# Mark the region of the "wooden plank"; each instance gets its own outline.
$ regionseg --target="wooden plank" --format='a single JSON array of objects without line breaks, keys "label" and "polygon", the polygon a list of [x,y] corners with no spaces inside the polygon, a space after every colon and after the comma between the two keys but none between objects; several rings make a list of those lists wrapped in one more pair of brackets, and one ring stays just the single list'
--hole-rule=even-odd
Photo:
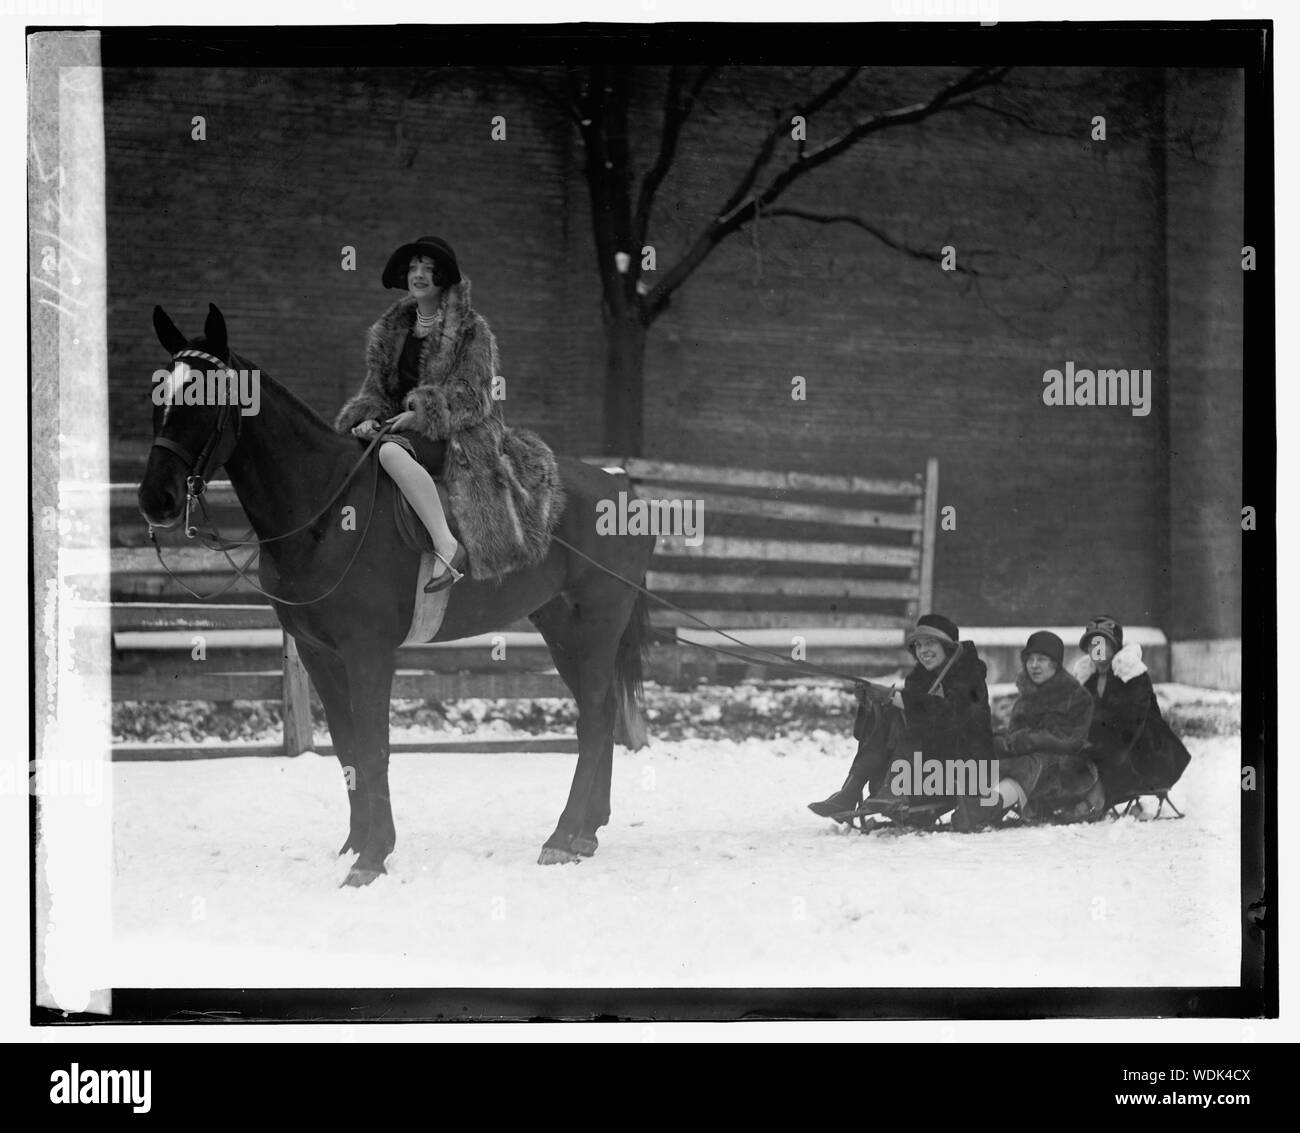
[{"label": "wooden plank", "polygon": [[916,563],[919,549],[909,546],[883,546],[830,542],[790,541],[722,536],[706,536],[698,546],[688,546],[682,536],[660,536],[658,553],[665,556],[692,558],[758,560],[771,562],[825,563],[840,566],[874,566],[909,567]]},{"label": "wooden plank", "polygon": [[[249,534],[249,524],[242,512],[220,511],[212,510],[210,514],[211,524],[205,523],[200,524],[200,529],[208,533],[214,529],[225,539],[238,540],[255,537]],[[136,522],[112,520],[110,543],[111,547],[152,547],[147,527],[137,515]],[[157,533],[157,537],[164,549],[164,555],[170,557],[171,548],[184,546],[188,541],[178,527],[175,531]],[[246,555],[251,548],[244,548],[231,550],[237,557]]]},{"label": "wooden plank", "polygon": [[[824,628],[804,634],[804,648],[836,649],[841,648],[857,649],[862,647],[881,648],[902,648],[905,635],[902,627],[882,627],[877,629],[839,628]],[[790,635],[783,629],[772,628],[766,630],[759,628],[740,635],[747,643],[769,649],[788,650],[791,644]],[[734,649],[735,644],[718,634],[702,628],[680,627],[676,632],[678,641],[700,643]]]},{"label": "wooden plank", "polygon": [[124,651],[190,652],[193,647],[193,637],[202,636],[206,650],[280,650],[283,632],[277,625],[273,628],[230,629],[189,627],[178,629],[138,630],[115,632],[113,636],[113,649]]},{"label": "wooden plank", "polygon": [[282,698],[283,746],[285,756],[295,756],[311,748],[313,738],[311,712],[311,700],[307,673],[300,659],[294,639],[287,634],[282,634],[283,641]]},{"label": "wooden plank", "polygon": [[[196,599],[179,584],[160,572],[153,574],[114,574],[107,579],[112,599],[117,603],[150,603],[159,605],[191,603]],[[228,571],[223,574],[193,574],[183,576],[184,584],[201,595],[213,594],[214,601],[251,603],[260,596],[251,583],[236,578],[234,585],[229,585],[233,573]]]},{"label": "wooden plank", "polygon": [[179,670],[169,676],[152,673],[113,673],[111,679],[113,701],[213,700],[218,701],[245,700],[279,700],[283,694],[281,670],[250,672],[217,672],[196,665],[193,671]]},{"label": "wooden plank", "polygon": [[[576,753],[578,749],[576,735],[547,735],[543,736],[477,738],[473,737],[439,740],[398,740],[390,743],[390,752],[417,752],[434,754],[543,753]],[[218,758],[277,757],[283,754],[281,746],[273,743],[242,742],[238,743],[176,745],[132,742],[112,745],[113,762],[169,761]],[[305,750],[325,757],[335,754],[331,743],[312,744]]]},{"label": "wooden plank", "polygon": [[[221,552],[194,546],[164,548],[163,555],[168,567],[177,574],[201,573],[230,575],[234,571],[229,561]],[[110,569],[116,574],[146,574],[164,577],[153,547],[115,547],[110,550]],[[246,549],[229,553],[235,562],[242,566],[250,555]],[[70,573],[78,573],[76,561],[72,559],[67,566]],[[248,570],[255,571],[256,561]]]},{"label": "wooden plank", "polygon": [[[912,626],[914,620],[901,615],[837,611],[712,610],[706,609],[690,610],[713,626],[728,630],[753,629],[787,629],[791,631],[828,628],[871,629],[888,628],[899,629]],[[656,628],[679,627],[701,629],[698,623],[674,611],[662,610],[652,614],[652,623]]]},{"label": "wooden plank", "polygon": [[774,499],[762,499],[704,491],[693,491],[647,482],[639,496],[645,500],[702,501],[705,515],[709,513],[773,519],[781,521],[814,523],[872,529],[919,530],[921,523],[918,513],[844,508]]},{"label": "wooden plank", "polygon": [[111,607],[111,623],[114,634],[136,631],[189,630],[197,632],[224,630],[275,629],[280,625],[270,605],[177,603],[173,604],[138,603],[113,603]]},{"label": "wooden plank", "polygon": [[922,494],[921,485],[914,479],[880,479],[812,473],[744,469],[651,460],[635,457],[619,462],[634,481],[655,480],[675,483],[688,482],[746,488],[759,488],[800,492],[812,492],[912,497]]},{"label": "wooden plank", "polygon": [[421,671],[399,670],[395,677],[393,697],[404,699],[424,699],[438,701],[470,698],[501,699],[557,698],[571,699],[571,695],[557,674],[549,673],[514,673],[493,671],[489,673],[453,673],[437,674]]},{"label": "wooden plank", "polygon": [[647,576],[646,588],[658,593],[687,592],[715,594],[756,595],[777,595],[795,598],[875,599],[882,600],[911,598],[917,593],[915,584],[903,579],[820,578],[788,575],[762,576],[726,573],[657,571],[651,570]]},{"label": "wooden plank", "polygon": [[[217,672],[196,668],[194,672],[180,671],[171,676],[148,673],[112,673],[112,695],[114,701],[212,700],[218,701],[249,700],[279,701],[283,695],[282,670],[247,672]],[[570,698],[570,694],[558,675],[551,673],[433,673],[425,671],[399,670],[394,679],[393,698],[441,700],[463,699],[472,697],[489,699]]]},{"label": "wooden plank", "polygon": [[920,614],[932,611],[935,544],[937,531],[938,491],[938,460],[932,457],[927,460],[924,503],[918,601]]},{"label": "wooden plank", "polygon": [[[96,497],[108,490],[108,507],[115,509],[136,510],[139,484],[116,482],[110,484],[65,482],[60,484],[60,492],[71,500],[83,497]],[[230,481],[226,480],[209,481],[205,490],[205,498],[210,508],[218,506],[239,508],[240,504]]]}]

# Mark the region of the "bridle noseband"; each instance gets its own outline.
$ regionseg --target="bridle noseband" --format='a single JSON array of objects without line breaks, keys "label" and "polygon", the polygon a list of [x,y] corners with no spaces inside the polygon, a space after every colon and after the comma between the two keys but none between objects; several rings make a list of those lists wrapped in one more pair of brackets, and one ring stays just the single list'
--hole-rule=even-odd
[{"label": "bridle noseband", "polygon": [[[184,527],[186,537],[192,539],[197,535],[197,527],[191,523],[192,508],[205,491],[209,472],[221,466],[230,456],[239,440],[241,416],[241,407],[228,401],[220,405],[213,429],[196,459],[184,445],[165,437],[155,436],[151,447],[159,447],[176,455],[189,470],[186,480]],[[230,369],[230,363],[202,350],[187,348],[175,353],[172,357],[173,365],[188,358],[196,358],[212,363],[223,371]],[[227,451],[218,458],[217,451],[228,431],[234,439]],[[180,392],[173,389],[173,396]]]}]

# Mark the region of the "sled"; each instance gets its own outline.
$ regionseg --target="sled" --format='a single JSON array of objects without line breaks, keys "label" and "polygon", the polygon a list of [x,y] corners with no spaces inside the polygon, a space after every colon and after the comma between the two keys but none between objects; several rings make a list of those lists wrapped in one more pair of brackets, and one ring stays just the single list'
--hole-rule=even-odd
[{"label": "sled", "polygon": [[[1118,819],[1128,816],[1135,806],[1140,807],[1142,798],[1148,796],[1155,797],[1158,801],[1158,808],[1151,821],[1160,819],[1166,802],[1174,813],[1166,820],[1174,820],[1184,818],[1185,814],[1180,810],[1169,796],[1168,789],[1151,789],[1137,792],[1127,799],[1118,800],[1110,806],[1109,811],[1113,818]],[[1124,807],[1122,812],[1117,811],[1122,802]]]},{"label": "sled", "polygon": [[889,798],[874,798],[866,800],[853,810],[831,815],[832,820],[845,823],[864,833],[887,826],[877,820],[882,817],[891,819],[889,826],[901,828],[912,827],[912,820],[920,820],[917,825],[923,829],[928,827],[944,813],[951,809],[953,804],[948,800],[941,800],[930,803],[910,803],[903,799]]}]

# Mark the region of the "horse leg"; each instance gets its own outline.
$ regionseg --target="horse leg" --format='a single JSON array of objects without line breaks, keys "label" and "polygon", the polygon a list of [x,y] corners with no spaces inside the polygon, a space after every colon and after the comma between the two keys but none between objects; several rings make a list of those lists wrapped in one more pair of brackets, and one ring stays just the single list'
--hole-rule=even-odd
[{"label": "horse leg", "polygon": [[355,732],[353,726],[346,668],[341,659],[322,648],[298,641],[299,654],[324,707],[335,751],[343,772],[348,795],[350,818],[348,835],[339,851],[339,856],[350,851],[359,852],[368,839],[369,819],[369,803],[364,784],[357,773]]},{"label": "horse leg", "polygon": [[[533,615],[532,621],[544,635],[561,676],[578,702],[578,760],[568,799],[555,830],[543,847],[538,864],[568,863],[593,855],[597,846],[595,830],[609,820],[609,796],[616,703],[613,684],[614,660],[627,610],[618,616],[619,605],[630,608],[630,602],[617,600],[624,596],[611,590],[602,603],[597,594],[584,592],[582,604],[557,598]],[[584,605],[587,610],[600,609],[600,614],[584,622]]]},{"label": "horse leg", "polygon": [[356,887],[367,885],[385,872],[384,862],[395,846],[395,829],[391,809],[388,780],[390,696],[395,665],[393,646],[345,648],[347,677],[355,738],[356,781],[367,805],[365,819],[366,841],[358,849],[359,855],[344,882],[345,886]]}]

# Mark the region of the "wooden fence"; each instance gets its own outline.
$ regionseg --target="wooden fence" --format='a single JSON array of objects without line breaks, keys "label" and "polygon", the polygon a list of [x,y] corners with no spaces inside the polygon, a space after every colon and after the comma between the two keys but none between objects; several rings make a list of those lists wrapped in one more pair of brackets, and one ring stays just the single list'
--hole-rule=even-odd
[{"label": "wooden fence", "polygon": [[[647,583],[648,589],[711,624],[759,645],[824,664],[889,667],[901,659],[902,629],[931,604],[938,461],[913,478],[892,480],[714,467],[634,459],[621,462],[642,498],[660,501],[659,517],[703,518],[701,529],[663,532]],[[283,745],[191,745],[168,750],[155,745],[117,745],[118,758],[160,758],[188,754],[298,753],[313,746],[308,681],[293,645],[260,595],[241,579],[216,603],[198,603],[161,570],[135,507],[135,486],[115,485],[110,490],[110,582],[113,700],[281,700],[285,726]],[[568,696],[541,638],[526,621],[459,642],[401,647],[393,697],[437,699]],[[714,642],[716,637],[685,614],[652,605],[652,621],[666,641],[650,649],[648,676],[669,683],[735,679],[769,671],[761,654],[737,662],[689,647],[691,642]],[[169,566],[195,591],[210,593],[229,581],[232,571],[224,555],[195,546],[176,531],[159,534]],[[229,538],[242,536],[248,525],[228,482],[214,482],[205,496],[214,521]],[[495,746],[572,749],[571,737],[495,742]],[[395,744],[394,749],[483,748],[485,741]]]}]

